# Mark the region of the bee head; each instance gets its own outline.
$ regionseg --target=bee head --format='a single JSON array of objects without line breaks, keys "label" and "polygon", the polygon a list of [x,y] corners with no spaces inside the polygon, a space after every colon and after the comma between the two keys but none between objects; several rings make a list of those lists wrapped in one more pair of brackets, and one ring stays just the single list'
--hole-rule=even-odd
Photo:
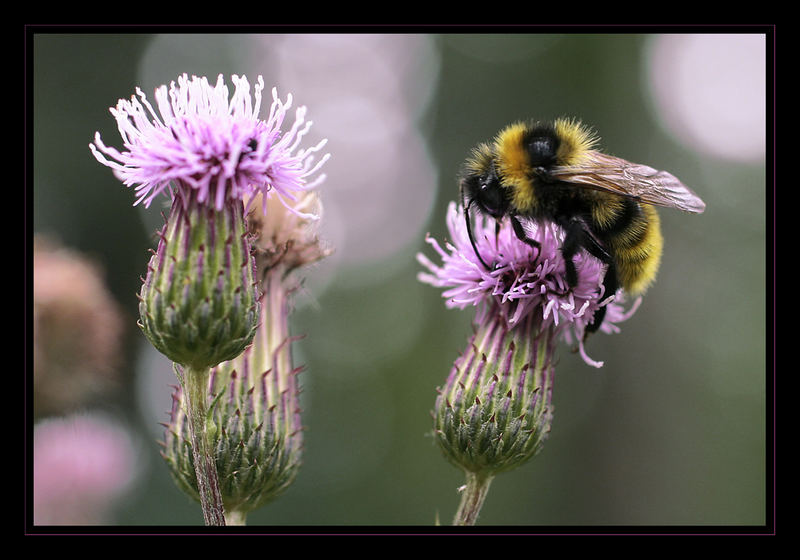
[{"label": "bee head", "polygon": [[492,161],[488,161],[486,165],[480,169],[473,169],[463,176],[460,183],[461,193],[468,235],[477,257],[486,269],[490,269],[479,253],[473,236],[469,211],[475,205],[478,211],[494,218],[499,221],[508,213],[510,204],[506,191],[502,186]]},{"label": "bee head", "polygon": [[490,175],[481,177],[469,177],[463,182],[468,205],[476,204],[480,211],[498,220],[505,216],[508,210],[509,202],[497,176],[492,172]]},{"label": "bee head", "polygon": [[485,144],[480,144],[473,152],[472,156],[466,163],[461,182],[461,193],[466,210],[474,204],[482,212],[499,220],[509,211],[509,202],[505,190],[502,186],[496,167],[491,147]]}]

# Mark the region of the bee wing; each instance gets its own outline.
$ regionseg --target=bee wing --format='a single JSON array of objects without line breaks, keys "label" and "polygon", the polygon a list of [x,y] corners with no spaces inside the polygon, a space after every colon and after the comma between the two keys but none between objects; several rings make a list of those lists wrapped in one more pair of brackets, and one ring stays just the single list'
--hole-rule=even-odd
[{"label": "bee wing", "polygon": [[693,213],[702,213],[705,209],[705,204],[696,194],[673,175],[665,171],[660,171],[645,165],[636,164],[620,158],[595,151],[590,151],[587,161],[578,165],[554,168],[552,175],[555,179],[578,184],[619,195],[636,198],[642,202],[659,206],[674,208]]}]

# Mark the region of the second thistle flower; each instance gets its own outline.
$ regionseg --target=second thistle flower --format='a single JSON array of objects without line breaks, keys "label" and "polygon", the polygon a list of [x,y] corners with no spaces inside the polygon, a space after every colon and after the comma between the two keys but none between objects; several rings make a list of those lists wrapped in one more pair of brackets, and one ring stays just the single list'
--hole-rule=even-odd
[{"label": "second thistle flower", "polygon": [[562,234],[554,225],[532,226],[527,235],[539,243],[537,250],[520,240],[507,220],[497,229],[493,220],[481,218],[477,221],[475,238],[478,251],[495,265],[489,270],[485,267],[472,244],[465,224],[463,209],[452,203],[448,209],[447,222],[451,242],[443,247],[432,238],[427,238],[442,261],[438,264],[422,254],[417,258],[427,270],[418,276],[421,281],[442,288],[449,308],[475,308],[474,332],[464,352],[455,363],[444,387],[439,392],[434,409],[434,436],[445,457],[465,472],[467,480],[454,524],[474,524],[493,477],[528,462],[540,449],[551,427],[555,350],[559,339],[576,340],[585,363],[598,367],[603,364],[591,359],[584,350],[584,333],[594,314],[602,306],[606,306],[606,317],[600,330],[609,334],[636,309],[623,311],[621,292],[612,300],[601,300],[604,269],[596,259],[583,255],[575,256],[578,284],[569,289],[564,261],[560,249]]}]

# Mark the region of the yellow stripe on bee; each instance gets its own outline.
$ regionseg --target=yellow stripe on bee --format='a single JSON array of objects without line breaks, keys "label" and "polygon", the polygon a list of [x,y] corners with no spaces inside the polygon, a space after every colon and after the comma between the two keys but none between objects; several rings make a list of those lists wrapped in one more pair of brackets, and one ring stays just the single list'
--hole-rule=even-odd
[{"label": "yellow stripe on bee", "polygon": [[524,145],[524,135],[530,127],[521,121],[508,126],[499,133],[495,139],[494,146],[497,164],[497,170],[501,177],[503,187],[512,189],[512,203],[516,209],[523,213],[530,212],[535,208],[536,201],[530,176],[530,170],[529,156]]},{"label": "yellow stripe on bee", "polygon": [[598,141],[597,137],[592,130],[585,126],[579,121],[574,119],[560,118],[555,121],[554,126],[556,134],[560,140],[560,145],[557,154],[557,158],[559,166],[573,166],[585,163],[589,151],[594,148]]},{"label": "yellow stripe on bee", "polygon": [[497,135],[494,145],[495,152],[497,156],[498,170],[504,181],[510,183],[517,183],[526,180],[530,171],[529,156],[523,143],[524,135],[529,128],[525,123],[519,122],[508,126]]},{"label": "yellow stripe on bee", "polygon": [[481,143],[473,149],[465,164],[466,171],[471,174],[478,175],[483,175],[491,164],[492,162],[493,155],[491,146],[485,143]]},{"label": "yellow stripe on bee", "polygon": [[592,206],[592,222],[598,226],[601,230],[605,230],[613,226],[616,222],[620,213],[624,210],[624,204],[619,197],[607,195],[601,192],[593,191],[587,189],[583,195],[589,199],[594,199]]},{"label": "yellow stripe on bee", "polygon": [[[659,268],[663,247],[663,237],[661,233],[659,215],[651,205],[641,205],[646,218],[646,230],[641,238],[633,245],[627,245],[623,234],[615,240],[615,252],[619,279],[621,284],[628,293],[637,294],[645,291],[655,279]],[[630,237],[635,237],[635,231],[630,231]]]},{"label": "yellow stripe on bee", "polygon": [[[499,133],[495,139],[494,144],[498,172],[502,178],[502,185],[512,190],[512,203],[520,213],[533,213],[537,205],[537,199],[535,195],[529,154],[525,142],[525,136],[531,129],[531,123],[517,122],[508,126]],[[586,162],[590,151],[598,141],[593,132],[575,119],[560,118],[553,123],[555,133],[559,140],[559,145],[556,157],[556,164],[560,166],[575,166]]]}]

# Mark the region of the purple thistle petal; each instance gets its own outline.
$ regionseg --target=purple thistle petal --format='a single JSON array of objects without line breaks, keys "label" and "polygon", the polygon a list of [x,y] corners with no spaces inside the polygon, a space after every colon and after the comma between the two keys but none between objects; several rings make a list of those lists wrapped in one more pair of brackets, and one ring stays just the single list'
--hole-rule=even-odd
[{"label": "purple thistle petal", "polygon": [[599,330],[608,334],[620,331],[617,323],[627,320],[639,306],[639,298],[627,312],[623,306],[624,296],[621,290],[611,299],[601,294],[605,268],[598,260],[583,252],[573,257],[579,277],[577,285],[570,290],[566,278],[566,270],[560,248],[564,233],[554,224],[538,225],[534,223],[525,224],[527,235],[540,243],[540,249],[536,249],[518,239],[508,221],[504,221],[495,236],[495,220],[478,216],[474,225],[475,240],[479,253],[495,266],[489,271],[482,265],[471,244],[466,227],[462,208],[453,203],[448,207],[447,224],[451,241],[441,245],[428,235],[426,240],[442,260],[439,265],[421,253],[416,257],[427,271],[417,274],[420,281],[442,289],[447,308],[477,307],[478,322],[489,313],[500,314],[510,328],[534,313],[541,317],[541,329],[553,328],[568,342],[577,341],[580,353],[587,364],[599,367],[603,364],[592,360],[586,354],[583,343],[585,330],[599,307],[607,306],[607,312]]},{"label": "purple thistle petal", "polygon": [[139,88],[130,100],[121,99],[110,111],[116,120],[124,147],[123,151],[104,145],[98,132],[89,147],[98,162],[111,168],[124,185],[134,187],[137,196],[135,204],[143,203],[147,207],[165,191],[180,195],[186,188],[196,191],[197,200],[220,210],[227,199],[250,200],[258,193],[296,202],[298,195],[318,185],[325,177],[319,172],[328,155],[315,162],[315,155],[325,146],[325,140],[309,148],[300,149],[300,144],[313,123],[305,120],[305,106],[296,110],[294,123],[285,134],[280,129],[293,100],[290,94],[284,103],[278,96],[276,88],[272,90],[273,101],[266,121],[258,119],[264,82],[259,75],[252,97],[247,77],[231,76],[236,88],[231,97],[221,74],[214,87],[206,79],[184,74],[168,88],[164,84],[155,90],[156,111]]}]

